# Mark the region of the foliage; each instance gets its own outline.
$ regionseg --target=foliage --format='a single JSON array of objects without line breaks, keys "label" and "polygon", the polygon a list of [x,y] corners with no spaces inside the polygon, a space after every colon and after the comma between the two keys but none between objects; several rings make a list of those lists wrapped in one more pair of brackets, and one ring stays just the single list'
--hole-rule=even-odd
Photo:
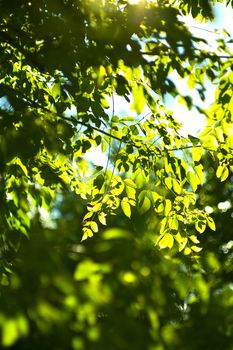
[{"label": "foliage", "polygon": [[[223,276],[230,274],[229,236],[224,243],[216,240],[216,227],[221,229],[222,214],[216,209],[213,219],[206,208],[217,206],[219,197],[213,192],[207,196],[210,180],[219,188],[219,181],[231,188],[233,136],[232,117],[232,40],[225,30],[216,41],[217,50],[212,50],[205,39],[194,36],[182,20],[189,14],[200,21],[214,20],[212,5],[221,2],[232,6],[232,1],[194,1],[188,0],[142,1],[137,4],[122,0],[101,1],[81,0],[23,1],[0,4],[1,11],[0,134],[1,243],[2,309],[0,323],[2,330],[2,346],[15,348],[84,349],[125,349],[131,347],[137,349],[197,349],[207,347],[200,323],[212,319],[207,331],[216,333],[216,341],[207,345],[212,349],[230,349],[232,336],[230,312],[232,295],[230,283]],[[176,98],[190,110],[196,109],[206,116],[207,124],[197,137],[183,136],[180,123],[175,119],[166,102],[171,97]],[[206,84],[216,85],[216,100],[210,107],[204,110],[193,101],[193,91],[197,91],[201,100],[205,100]],[[87,161],[86,155],[94,148],[101,149],[106,156],[106,167]],[[126,101],[131,107],[131,115],[116,112],[117,101]],[[178,78],[185,80],[190,88],[186,96],[181,94],[176,83]],[[194,335],[201,328],[197,341],[190,345],[190,337]],[[63,213],[62,201],[69,210]],[[225,260],[227,268],[221,266],[221,259]],[[222,320],[221,327],[216,323],[213,319]]]}]

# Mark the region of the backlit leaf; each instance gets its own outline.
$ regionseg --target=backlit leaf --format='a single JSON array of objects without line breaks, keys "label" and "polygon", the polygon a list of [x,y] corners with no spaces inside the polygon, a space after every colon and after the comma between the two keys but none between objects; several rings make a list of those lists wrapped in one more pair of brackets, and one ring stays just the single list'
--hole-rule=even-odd
[{"label": "backlit leaf", "polygon": [[227,167],[224,167],[223,171],[221,175],[221,179],[220,177],[221,182],[225,181],[228,177],[229,175],[229,171]]},{"label": "backlit leaf", "polygon": [[105,215],[102,211],[98,216],[99,221],[102,225],[106,225],[106,213]]},{"label": "backlit leaf", "polygon": [[219,165],[217,169],[216,174],[217,178],[221,178],[224,168],[222,165]]},{"label": "backlit leaf", "polygon": [[203,148],[201,147],[193,147],[191,152],[192,152],[193,161],[195,162],[199,162],[201,158],[203,152]]},{"label": "backlit leaf", "polygon": [[208,225],[211,230],[216,231],[216,226],[214,221],[213,218],[209,217],[208,216],[207,221]]},{"label": "backlit leaf", "polygon": [[90,223],[89,221],[89,225],[92,231],[94,232],[98,232],[98,226],[96,222],[95,221],[91,221]]},{"label": "backlit leaf", "polygon": [[196,192],[199,182],[199,180],[196,174],[193,173],[189,171],[187,174],[187,179],[192,188],[193,191]]},{"label": "backlit leaf", "polygon": [[138,209],[140,214],[143,214],[149,210],[151,206],[151,202],[150,199],[146,196],[144,196],[144,197],[140,203],[139,205],[139,209]]},{"label": "backlit leaf", "polygon": [[213,151],[216,151],[217,150],[219,145],[217,139],[212,135],[207,135],[204,139],[203,137],[202,144],[203,148]]},{"label": "backlit leaf", "polygon": [[174,243],[174,239],[172,235],[170,233],[166,233],[159,241],[158,243],[160,248],[162,249],[167,248],[172,248]]},{"label": "backlit leaf", "polygon": [[129,219],[131,216],[131,209],[130,204],[129,204],[127,199],[125,198],[123,198],[121,202],[121,207],[123,211],[123,212]]},{"label": "backlit leaf", "polygon": [[199,233],[203,233],[205,231],[206,227],[206,223],[205,221],[201,221],[197,220],[195,223],[195,227],[196,229]]}]

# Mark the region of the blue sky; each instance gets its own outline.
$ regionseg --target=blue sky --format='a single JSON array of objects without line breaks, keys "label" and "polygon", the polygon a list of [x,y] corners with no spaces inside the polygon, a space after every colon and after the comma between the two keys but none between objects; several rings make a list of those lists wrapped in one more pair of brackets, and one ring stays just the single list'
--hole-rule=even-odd
[{"label": "blue sky", "polygon": [[[214,7],[214,12],[216,17],[213,22],[203,23],[199,23],[190,16],[186,17],[184,20],[186,24],[190,29],[192,33],[207,40],[214,51],[215,47],[215,39],[222,36],[221,31],[223,29],[227,30],[233,37],[233,11],[230,5],[226,8],[223,4],[219,4]],[[183,106],[178,104],[178,102],[174,100],[169,100],[169,106],[173,111],[174,115],[178,120],[182,122],[183,135],[191,134],[193,135],[197,135],[198,131],[204,127],[205,121],[205,117],[195,110],[189,111]],[[193,98],[194,102],[199,106],[203,108],[207,107],[214,102],[215,87],[209,83],[206,93],[206,98],[204,102],[199,98],[198,93],[194,90],[190,90],[190,93]],[[178,85],[179,89],[182,94],[187,94],[188,87],[184,80],[176,79],[176,84]],[[219,30],[219,33],[215,33],[214,30]]]}]

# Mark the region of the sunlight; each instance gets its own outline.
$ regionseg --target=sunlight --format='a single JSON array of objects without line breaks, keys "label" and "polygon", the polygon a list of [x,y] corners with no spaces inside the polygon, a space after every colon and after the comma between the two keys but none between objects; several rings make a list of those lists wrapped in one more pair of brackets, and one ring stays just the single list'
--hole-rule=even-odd
[{"label": "sunlight", "polygon": [[[128,0],[129,4],[131,5],[135,5],[145,3],[146,0]],[[157,2],[157,0],[147,0],[148,3],[152,3]]]},{"label": "sunlight", "polygon": [[128,0],[129,4],[134,5],[138,4],[144,1],[142,0]]}]

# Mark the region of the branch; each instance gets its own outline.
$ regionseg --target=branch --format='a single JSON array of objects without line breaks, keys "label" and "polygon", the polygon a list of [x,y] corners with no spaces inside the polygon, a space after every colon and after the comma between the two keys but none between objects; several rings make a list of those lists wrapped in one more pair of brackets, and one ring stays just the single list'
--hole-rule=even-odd
[{"label": "branch", "polygon": [[[0,83],[0,87],[2,85],[7,89],[12,91],[17,94],[21,96],[21,98],[25,100],[31,107],[40,109],[47,113],[52,114],[54,117],[59,118],[73,124],[80,125],[85,127],[88,129],[94,130],[100,133],[118,141],[120,141],[120,143],[128,143],[130,140],[125,139],[124,137],[122,138],[116,136],[95,126],[87,124],[85,122],[75,119],[76,118],[72,116],[70,117],[66,117],[62,115],[60,115],[46,107],[37,102],[36,102],[29,97],[24,95],[24,94],[17,89],[11,87]],[[190,146],[186,146],[178,148],[166,149],[160,151],[163,152],[167,152],[178,151],[186,149],[190,149],[194,147],[203,147],[200,145],[192,145]],[[138,149],[142,148],[140,146],[136,144],[132,144],[132,146]]]},{"label": "branch", "polygon": [[[222,59],[220,58],[225,59],[233,59],[233,55],[219,55],[212,53],[214,54],[208,54],[204,55],[203,51],[202,54],[202,55],[206,57],[203,58],[211,58]],[[159,56],[164,55],[168,56],[171,54],[169,53],[164,52],[160,53],[157,53],[140,51],[140,52],[142,55],[155,56]],[[196,47],[195,50],[198,50]]]},{"label": "branch", "polygon": [[189,145],[191,146],[186,146],[178,148],[168,149],[166,150],[169,152],[174,151],[178,151],[186,149],[189,149],[202,147],[202,145]]},{"label": "branch", "polygon": [[123,140],[123,139],[116,136],[103,130],[91,125],[87,124],[84,122],[77,120],[73,117],[66,117],[62,115],[59,115],[55,112],[37,102],[36,102],[29,97],[24,95],[24,94],[17,89],[11,87],[4,84],[0,84],[6,88],[6,90],[10,90],[17,94],[28,103],[31,107],[36,108],[38,108],[46,112],[51,114],[56,117],[72,123],[75,124],[81,125],[88,128],[96,131],[102,134],[110,137],[121,142],[127,142]]},{"label": "branch", "polygon": [[219,33],[217,33],[211,30],[210,30],[196,26],[192,25],[187,25],[188,28],[192,28],[207,32],[212,34],[219,35],[221,34]]}]

